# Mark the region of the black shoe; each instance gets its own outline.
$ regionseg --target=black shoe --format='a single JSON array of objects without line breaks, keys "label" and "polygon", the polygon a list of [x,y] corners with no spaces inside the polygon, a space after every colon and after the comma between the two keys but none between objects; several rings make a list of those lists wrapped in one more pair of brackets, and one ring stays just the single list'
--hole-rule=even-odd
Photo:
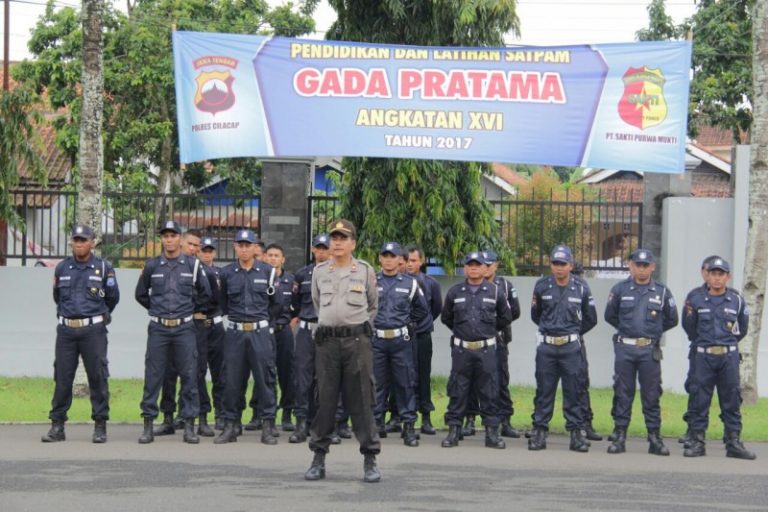
[{"label": "black shoe", "polygon": [[403,424],[403,442],[406,446],[413,447],[419,447],[419,441],[415,429],[413,422],[408,422]]},{"label": "black shoe", "polygon": [[678,439],[678,443],[683,444],[685,445],[690,443],[691,439],[691,431],[689,427],[684,434],[680,437]]},{"label": "black shoe", "polygon": [[[171,435],[175,434],[174,419],[172,414],[166,414],[162,423],[158,427],[153,430],[153,436],[162,436]],[[181,428],[183,429],[183,424]]]},{"label": "black shoe", "polygon": [[263,425],[262,419],[257,418],[255,411],[254,414],[250,422],[244,425],[244,430],[249,431],[261,430]]},{"label": "black shoe", "polygon": [[466,437],[469,436],[474,436],[476,432],[475,421],[475,416],[466,416],[465,424],[461,431],[462,436]]},{"label": "black shoe", "polygon": [[684,450],[683,455],[686,457],[698,457],[706,455],[706,450],[705,437],[704,432],[698,431],[691,431],[691,439],[689,444]]},{"label": "black shoe", "polygon": [[189,418],[184,420],[184,427],[183,442],[190,444],[199,444],[200,440],[198,436],[195,432],[194,425],[194,418]]},{"label": "black shoe", "polygon": [[298,419],[295,431],[291,435],[289,438],[289,443],[295,444],[305,442],[307,438],[306,431],[306,420],[302,419]]},{"label": "black shoe", "polygon": [[587,422],[585,426],[584,433],[587,440],[592,441],[603,441],[603,436],[596,432],[593,427],[591,422]]},{"label": "black shoe", "polygon": [[459,425],[449,425],[449,431],[448,436],[442,441],[441,446],[447,448],[453,447],[457,447],[459,444],[461,428]]},{"label": "black shoe", "polygon": [[235,434],[238,438],[239,437],[243,435],[243,426],[240,420],[234,422],[234,428]]},{"label": "black shoe", "polygon": [[139,437],[138,442],[140,444],[148,444],[154,442],[153,425],[153,419],[144,417],[144,429],[142,435]]},{"label": "black shoe", "polygon": [[386,423],[385,428],[387,433],[397,433],[401,432],[400,418],[397,415],[392,413],[388,422]]},{"label": "black shoe", "polygon": [[352,433],[349,426],[346,422],[340,422],[337,427],[337,434],[340,438],[345,439],[352,439]]},{"label": "black shoe", "polygon": [[430,412],[422,413],[422,418],[420,432],[426,435],[436,435],[436,430],[432,424],[430,416]]},{"label": "black shoe", "polygon": [[213,429],[208,425],[207,420],[207,416],[203,413],[199,418],[199,423],[197,433],[199,436],[208,437],[214,437],[215,433]]},{"label": "black shoe", "polygon": [[92,437],[92,442],[96,444],[102,444],[107,442],[106,420],[101,419],[99,420],[95,420],[94,431]]},{"label": "black shoe", "polygon": [[609,439],[613,438],[613,439],[606,452],[610,454],[615,454],[624,453],[626,450],[625,441],[626,443],[626,430],[619,428],[615,428]]},{"label": "black shoe", "polygon": [[499,434],[499,426],[485,426],[485,446],[490,448],[501,449],[505,449],[506,445],[504,441]]},{"label": "black shoe", "polygon": [[269,445],[277,445],[278,441],[275,435],[274,419],[264,419],[263,422],[263,427],[261,437],[261,443]]},{"label": "black shoe", "polygon": [[224,420],[218,417],[215,418],[215,422],[214,429],[217,431],[222,431],[224,428]]},{"label": "black shoe", "polygon": [[534,451],[545,450],[547,447],[546,441],[547,433],[544,429],[534,428],[531,432],[528,441],[528,450]]},{"label": "black shoe", "polygon": [[383,439],[388,437],[387,430],[386,426],[382,423],[377,422],[377,428],[379,437]]},{"label": "black shoe", "polygon": [[318,451],[316,451],[311,465],[304,475],[305,480],[313,481],[323,479],[325,478],[325,453]]},{"label": "black shoe", "polygon": [[612,442],[616,440],[616,430],[615,430],[610,434],[608,435],[607,440],[610,442]]},{"label": "black shoe", "polygon": [[648,431],[648,436],[649,446],[648,453],[651,454],[663,456],[669,456],[670,454],[669,449],[665,446],[661,437],[658,430]]},{"label": "black shoe", "polygon": [[291,409],[283,409],[282,413],[281,422],[281,430],[288,432],[293,432],[295,428],[294,424],[292,423],[291,416]]},{"label": "black shoe", "polygon": [[526,439],[530,439],[532,437],[533,433],[531,430],[526,430],[524,434],[524,436]]},{"label": "black shoe", "polygon": [[373,483],[381,481],[381,474],[376,463],[375,454],[366,454],[364,457],[364,472],[363,481],[369,483]]},{"label": "black shoe", "polygon": [[586,441],[583,437],[580,429],[575,429],[571,431],[571,439],[569,447],[570,450],[582,453],[588,452],[589,446]]},{"label": "black shoe", "polygon": [[504,417],[500,425],[500,434],[502,437],[515,438],[520,438],[521,436],[518,430],[514,428],[511,424],[509,417]]},{"label": "black shoe", "polygon": [[725,435],[726,441],[726,456],[728,457],[748,460],[752,460],[756,459],[756,454],[746,449],[740,439],[738,432],[730,432]]},{"label": "black shoe", "polygon": [[52,421],[51,427],[47,433],[41,437],[41,441],[45,443],[65,441],[66,437],[65,435],[64,422],[62,421]]},{"label": "black shoe", "polygon": [[185,422],[183,418],[177,416],[175,419],[173,419],[172,425],[175,430],[183,430]]},{"label": "black shoe", "polygon": [[337,445],[341,444],[342,441],[340,437],[334,432],[335,433],[331,434],[331,441],[330,441],[332,445]]},{"label": "black shoe", "polygon": [[223,444],[237,442],[237,436],[235,427],[235,423],[231,421],[225,421],[223,426],[223,430],[219,436],[214,439],[214,444]]}]

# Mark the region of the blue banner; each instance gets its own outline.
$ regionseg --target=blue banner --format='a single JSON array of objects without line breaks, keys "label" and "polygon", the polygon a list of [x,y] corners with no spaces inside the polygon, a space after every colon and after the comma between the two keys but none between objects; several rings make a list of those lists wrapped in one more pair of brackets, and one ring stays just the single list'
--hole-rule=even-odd
[{"label": "blue banner", "polygon": [[674,173],[683,172],[689,86],[691,44],[684,41],[547,47],[468,48],[399,46],[208,33],[174,32],[173,39],[181,162],[233,157],[284,157],[357,156],[482,161],[590,167]]}]

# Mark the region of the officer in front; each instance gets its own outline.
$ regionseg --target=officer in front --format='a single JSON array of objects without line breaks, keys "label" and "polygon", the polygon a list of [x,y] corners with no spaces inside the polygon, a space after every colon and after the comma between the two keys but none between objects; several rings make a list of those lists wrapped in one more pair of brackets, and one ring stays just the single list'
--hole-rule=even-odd
[{"label": "officer in front", "polygon": [[145,380],[141,408],[144,421],[144,430],[139,439],[140,445],[154,442],[153,423],[158,414],[157,400],[170,357],[181,379],[181,415],[185,422],[183,440],[187,443],[196,444],[200,441],[194,429],[194,423],[200,409],[198,392],[196,331],[193,321],[193,313],[202,309],[211,299],[212,294],[209,282],[199,260],[181,253],[181,229],[175,221],[167,221],[160,230],[164,254],[147,260],[136,287],[135,294],[136,301],[148,310],[150,317],[145,365]]},{"label": "officer in front", "polygon": [[331,224],[330,229],[332,259],[316,267],[312,277],[312,298],[318,317],[318,327],[315,334],[317,389],[317,411],[311,427],[310,449],[314,452],[314,458],[304,477],[308,480],[325,479],[325,460],[336,425],[336,412],[339,395],[341,391],[344,407],[351,415],[353,431],[360,445],[360,451],[364,456],[364,482],[378,482],[382,478],[375,459],[381,447],[373,415],[374,398],[371,337],[372,333],[371,321],[376,315],[378,300],[375,271],[368,263],[353,257],[357,236],[355,225],[348,220],[342,219]]},{"label": "officer in front", "polygon": [[703,294],[698,286],[687,297],[683,314],[682,325],[695,348],[695,359],[690,387],[690,418],[691,438],[690,445],[683,451],[686,457],[706,456],[705,435],[708,424],[711,399],[716,386],[725,431],[726,457],[754,460],[756,454],[746,449],[740,439],[742,424],[740,409],[741,401],[738,342],[747,334],[749,320],[748,309],[743,297],[735,290],[727,286],[730,279],[730,265],[725,259],[715,258],[708,266],[707,292]]},{"label": "officer in front", "polygon": [[93,254],[94,234],[91,228],[85,225],[75,225],[72,231],[71,238],[72,255],[59,263],[54,272],[53,297],[57,308],[58,322],[55,349],[54,373],[55,387],[49,417],[53,423],[47,434],[42,437],[43,442],[65,441],[65,424],[72,401],[72,387],[80,356],[82,357],[89,384],[92,415],[95,424],[92,440],[95,444],[107,442],[106,422],[109,418],[109,403],[107,353],[107,325],[110,321],[110,316],[119,301],[119,291],[114,270],[109,263]]},{"label": "officer in front", "polygon": [[478,395],[481,415],[485,426],[485,447],[501,449],[507,447],[499,434],[499,416],[497,410],[499,386],[498,379],[497,333],[512,322],[512,312],[506,298],[495,283],[485,281],[486,261],[481,252],[472,252],[466,256],[464,264],[465,281],[450,288],[446,296],[441,315],[441,321],[452,331],[451,342],[452,367],[447,386],[449,401],[444,421],[449,427],[449,434],[442,442],[443,447],[456,447],[461,439],[462,421],[465,415],[471,387],[475,384]]},{"label": "officer in front", "polygon": [[393,385],[398,414],[403,423],[402,436],[405,445],[413,447],[420,445],[414,427],[416,419],[414,347],[414,334],[409,326],[427,322],[429,314],[423,292],[414,278],[399,272],[399,262],[403,253],[401,246],[395,242],[387,242],[381,248],[379,258],[381,270],[376,276],[378,296],[378,310],[373,322],[373,364],[376,383],[376,404],[374,410],[380,437],[386,437],[384,422],[384,414],[391,385]]},{"label": "officer in front", "polygon": [[637,382],[639,381],[643,412],[648,433],[649,453],[668,457],[669,452],[660,435],[661,421],[660,398],[662,393],[661,380],[661,351],[660,342],[662,334],[678,324],[678,315],[673,296],[668,287],[651,278],[656,264],[652,252],[646,249],[637,249],[630,256],[629,266],[631,277],[615,285],[609,295],[604,317],[606,321],[618,330],[613,338],[615,359],[614,368],[614,393],[612,413],[615,427],[608,453],[615,454],[625,452],[626,433],[629,426]]},{"label": "officer in front", "polygon": [[240,230],[235,237],[235,250],[238,260],[225,267],[220,274],[220,303],[222,311],[228,318],[228,326],[223,343],[225,376],[224,413],[224,429],[214,442],[218,444],[236,442],[238,433],[236,426],[241,420],[243,397],[242,383],[247,380],[247,372],[250,367],[254,383],[254,393],[257,404],[255,414],[263,423],[261,442],[268,445],[278,444],[273,432],[276,410],[275,382],[276,378],[275,353],[272,335],[269,328],[270,310],[276,315],[280,315],[282,307],[275,297],[276,272],[271,265],[255,259],[257,237],[251,230]]},{"label": "officer in front", "polygon": [[531,309],[531,318],[538,326],[536,362],[535,360],[537,386],[532,417],[533,430],[529,442],[529,450],[545,450],[548,426],[553,414],[558,381],[562,379],[563,399],[563,411],[566,422],[566,429],[571,433],[570,450],[587,453],[589,445],[582,435],[584,423],[584,409],[579,395],[583,388],[580,381],[583,375],[583,364],[580,344],[581,336],[593,328],[597,322],[597,315],[590,289],[585,282],[572,276],[573,258],[570,248],[564,245],[557,245],[551,253],[550,260],[551,275],[543,277],[535,283]]}]

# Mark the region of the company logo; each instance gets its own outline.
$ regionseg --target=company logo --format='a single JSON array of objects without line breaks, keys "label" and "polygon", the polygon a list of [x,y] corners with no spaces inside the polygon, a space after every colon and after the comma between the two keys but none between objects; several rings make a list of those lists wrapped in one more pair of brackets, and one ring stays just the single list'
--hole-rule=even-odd
[{"label": "company logo", "polygon": [[200,70],[200,74],[195,79],[197,88],[195,93],[194,102],[197,109],[215,115],[220,112],[228,110],[235,104],[236,98],[233,88],[234,77],[228,69],[221,70],[222,66],[226,68],[237,69],[238,60],[224,56],[206,56],[195,60],[193,64],[196,70]]},{"label": "company logo", "polygon": [[638,68],[629,68],[622,78],[625,86],[624,92],[618,106],[618,112],[623,121],[630,125],[643,129],[661,124],[666,118],[668,110],[666,101],[663,92],[663,87],[666,80],[660,69],[651,69],[646,66]]}]

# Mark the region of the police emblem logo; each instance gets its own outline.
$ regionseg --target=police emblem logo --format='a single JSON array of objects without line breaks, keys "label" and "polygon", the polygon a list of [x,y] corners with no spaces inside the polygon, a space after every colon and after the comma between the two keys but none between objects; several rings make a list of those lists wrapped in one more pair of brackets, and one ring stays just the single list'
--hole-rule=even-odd
[{"label": "police emblem logo", "polygon": [[246,239],[248,238],[248,234],[247,231],[242,231],[240,234],[240,238],[242,239]]},{"label": "police emblem logo", "polygon": [[386,243],[386,249],[388,250],[392,250],[394,246],[393,245],[392,243],[388,243],[387,245]]},{"label": "police emblem logo", "polygon": [[666,79],[660,69],[652,69],[645,66],[637,68],[629,68],[622,78],[625,86],[624,92],[618,104],[618,113],[623,121],[642,130],[660,124],[666,119],[668,110],[663,90]]},{"label": "police emblem logo", "polygon": [[643,260],[647,259],[647,253],[645,252],[640,252],[638,256],[639,258],[639,259]]},{"label": "police emblem logo", "polygon": [[327,241],[327,237],[326,236],[322,236],[318,238],[319,242],[325,242]]},{"label": "police emblem logo", "polygon": [[173,221],[167,221],[165,227],[168,229],[173,229],[175,228],[174,223]]},{"label": "police emblem logo", "polygon": [[83,229],[82,226],[78,226],[75,231],[77,234],[81,234],[83,233]]},{"label": "police emblem logo", "polygon": [[565,252],[563,252],[559,251],[555,253],[555,258],[566,258],[567,256]]},{"label": "police emblem logo", "polygon": [[337,225],[336,223],[335,228],[339,229],[340,228],[344,228],[344,224],[341,222],[337,222]]},{"label": "police emblem logo", "polygon": [[715,265],[722,265],[723,263],[722,259],[717,259],[713,262],[714,264]]},{"label": "police emblem logo", "polygon": [[470,254],[470,258],[478,258],[479,256],[479,254],[474,252]]}]

